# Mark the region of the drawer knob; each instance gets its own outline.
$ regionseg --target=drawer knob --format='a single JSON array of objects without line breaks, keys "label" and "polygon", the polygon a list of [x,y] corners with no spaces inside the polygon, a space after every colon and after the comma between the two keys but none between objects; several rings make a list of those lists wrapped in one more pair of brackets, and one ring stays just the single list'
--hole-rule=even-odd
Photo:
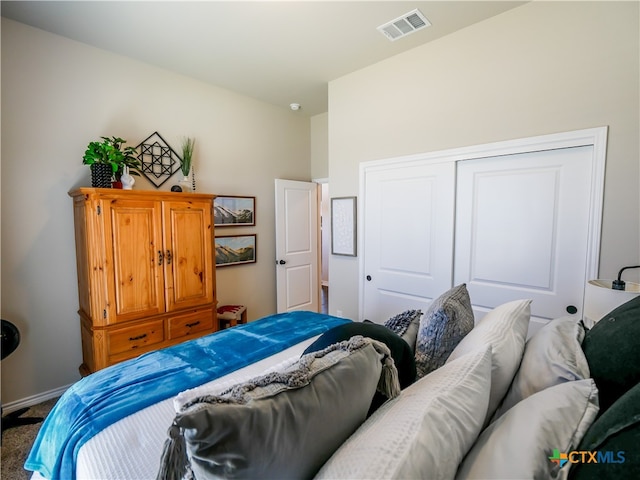
[{"label": "drawer knob", "polygon": [[196,322],[186,324],[186,326],[190,328],[196,326],[200,324],[200,321],[196,321]]}]

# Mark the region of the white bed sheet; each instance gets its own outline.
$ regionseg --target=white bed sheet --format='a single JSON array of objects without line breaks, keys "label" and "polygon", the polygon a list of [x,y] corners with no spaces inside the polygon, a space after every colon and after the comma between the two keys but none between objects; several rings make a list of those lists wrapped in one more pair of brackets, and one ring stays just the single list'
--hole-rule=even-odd
[{"label": "white bed sheet", "polygon": [[[76,480],[155,480],[159,468],[161,455],[168,430],[175,416],[174,401],[173,397],[142,410],[121,420],[102,431],[83,445],[78,454],[76,476]],[[317,335],[279,353],[188,391],[205,390],[209,393],[213,391],[221,391],[233,385],[272,370],[281,369],[298,359],[307,346],[317,339]],[[45,480],[37,472],[32,475],[31,480]]]}]

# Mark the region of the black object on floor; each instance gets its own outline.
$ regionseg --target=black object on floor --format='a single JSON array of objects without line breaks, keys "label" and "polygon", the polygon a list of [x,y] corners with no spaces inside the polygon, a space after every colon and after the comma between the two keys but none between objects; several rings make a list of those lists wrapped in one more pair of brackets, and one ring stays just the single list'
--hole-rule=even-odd
[{"label": "black object on floor", "polygon": [[43,421],[43,417],[20,417],[30,409],[28,408],[21,408],[21,409],[14,411],[3,416],[1,420],[1,427],[2,433],[8,429],[25,425],[29,425],[39,423]]},{"label": "black object on floor", "polygon": [[[20,342],[20,333],[16,326],[12,323],[3,319],[1,321],[1,358],[3,359],[15,351]],[[43,417],[20,417],[30,409],[23,408],[2,416],[1,422],[1,433],[8,429],[21,426],[35,424],[43,421]]]}]

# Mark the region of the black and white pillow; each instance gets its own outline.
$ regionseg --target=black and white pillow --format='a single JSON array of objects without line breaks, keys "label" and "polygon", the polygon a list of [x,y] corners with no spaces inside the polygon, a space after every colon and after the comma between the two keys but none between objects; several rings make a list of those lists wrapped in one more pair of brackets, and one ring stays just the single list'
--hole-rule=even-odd
[{"label": "black and white pillow", "polygon": [[418,309],[410,309],[392,317],[385,321],[384,326],[388,328],[400,336],[403,336],[408,330],[411,325],[416,319],[419,321],[422,315],[422,311]]}]

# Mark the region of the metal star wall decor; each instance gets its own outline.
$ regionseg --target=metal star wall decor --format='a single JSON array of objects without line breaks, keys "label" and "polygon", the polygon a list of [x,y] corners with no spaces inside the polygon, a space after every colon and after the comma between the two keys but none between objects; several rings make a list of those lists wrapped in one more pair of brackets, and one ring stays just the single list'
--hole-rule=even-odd
[{"label": "metal star wall decor", "polygon": [[167,143],[158,132],[154,133],[141,142],[135,149],[139,152],[138,159],[141,164],[140,169],[140,173],[158,188],[164,184],[170,177],[180,169],[181,162],[181,158]]}]

